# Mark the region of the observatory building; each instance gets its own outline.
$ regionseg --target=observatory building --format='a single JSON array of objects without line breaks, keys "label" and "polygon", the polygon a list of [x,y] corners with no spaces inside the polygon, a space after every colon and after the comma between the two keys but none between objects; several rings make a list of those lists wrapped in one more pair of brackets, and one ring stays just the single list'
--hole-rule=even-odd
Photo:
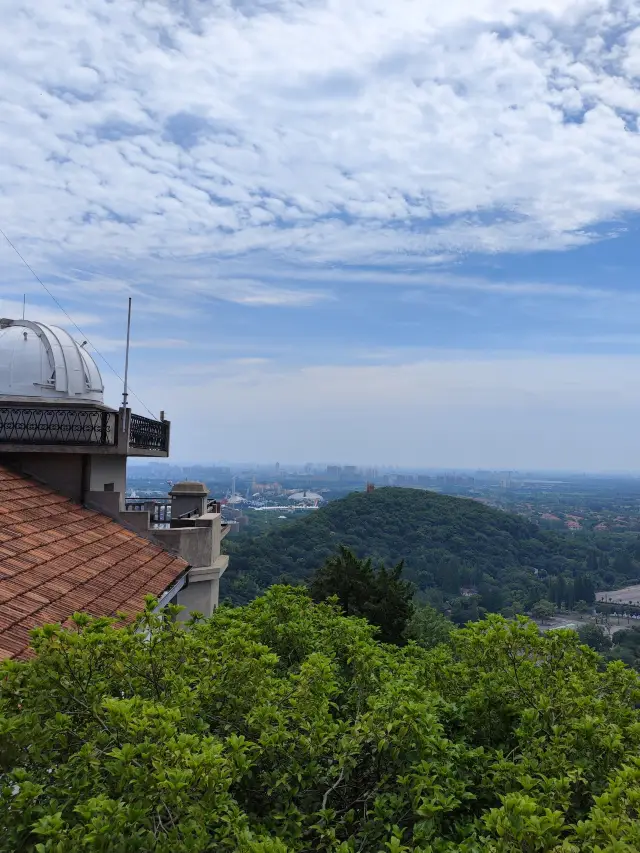
[{"label": "observatory building", "polygon": [[104,405],[101,374],[92,356],[63,329],[30,321],[1,319],[0,324],[0,463],[6,461],[17,471],[41,479],[73,500],[96,505],[115,511],[124,509],[126,462],[129,456],[168,457],[170,441],[170,424],[133,414],[128,408],[117,410]]},{"label": "observatory building", "polygon": [[149,511],[126,511],[125,501],[127,459],[132,456],[168,457],[170,445],[170,422],[136,415],[127,406],[116,410],[104,404],[101,373],[89,352],[62,328],[24,320],[0,319],[0,658],[26,655],[31,628],[49,622],[63,622],[75,611],[82,610],[97,615],[140,611],[149,592],[159,598],[159,607],[173,601],[186,606],[185,619],[193,609],[209,615],[218,602],[219,579],[229,560],[219,552],[227,528],[222,523],[218,504],[207,500],[208,491],[203,484],[178,484],[172,491],[172,521],[162,529],[151,528]]}]

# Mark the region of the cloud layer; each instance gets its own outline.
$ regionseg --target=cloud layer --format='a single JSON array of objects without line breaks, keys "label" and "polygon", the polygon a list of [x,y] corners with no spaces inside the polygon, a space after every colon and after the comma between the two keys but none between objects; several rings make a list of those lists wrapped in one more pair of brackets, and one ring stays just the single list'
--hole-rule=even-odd
[{"label": "cloud layer", "polygon": [[631,1],[573,3],[555,0],[429,2],[360,0],[349,3],[286,0],[203,3],[74,0],[62,3],[5,0],[0,49],[3,58],[0,186],[0,220],[11,225],[12,235],[44,253],[113,253],[140,259],[150,256],[235,255],[257,250],[340,262],[402,252],[512,251],[572,246],[584,242],[598,225],[640,208],[640,92],[640,4]]}]

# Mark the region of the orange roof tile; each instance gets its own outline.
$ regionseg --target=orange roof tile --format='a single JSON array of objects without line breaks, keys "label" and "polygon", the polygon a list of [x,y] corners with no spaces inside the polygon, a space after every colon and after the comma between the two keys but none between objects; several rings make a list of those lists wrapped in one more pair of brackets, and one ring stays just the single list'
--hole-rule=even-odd
[{"label": "orange roof tile", "polygon": [[143,608],[145,594],[159,595],[188,567],[186,562],[100,513],[82,507],[45,486],[34,482],[0,466],[0,659],[29,656],[29,632],[35,627],[50,622],[63,622],[76,611],[83,610],[95,615],[114,615],[118,610],[132,615]]}]

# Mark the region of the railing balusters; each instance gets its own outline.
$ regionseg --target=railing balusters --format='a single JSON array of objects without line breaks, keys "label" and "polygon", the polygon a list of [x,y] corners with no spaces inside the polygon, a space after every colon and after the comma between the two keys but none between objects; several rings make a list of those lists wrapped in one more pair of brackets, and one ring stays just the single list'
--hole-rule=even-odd
[{"label": "railing balusters", "polygon": [[154,450],[164,452],[168,452],[168,424],[163,421],[157,421],[137,415],[131,414],[130,420],[129,443],[131,447],[136,448]]},{"label": "railing balusters", "polygon": [[92,409],[70,408],[50,408],[8,407],[0,406],[0,443],[31,444],[60,444],[111,446],[116,444],[115,413]]},{"label": "railing balusters", "polygon": [[[61,408],[4,406],[0,405],[0,443],[31,444],[113,446],[117,444],[118,415],[114,412],[88,408]],[[168,453],[169,433],[169,423],[164,421],[157,421],[131,413],[129,431],[129,448]]]}]

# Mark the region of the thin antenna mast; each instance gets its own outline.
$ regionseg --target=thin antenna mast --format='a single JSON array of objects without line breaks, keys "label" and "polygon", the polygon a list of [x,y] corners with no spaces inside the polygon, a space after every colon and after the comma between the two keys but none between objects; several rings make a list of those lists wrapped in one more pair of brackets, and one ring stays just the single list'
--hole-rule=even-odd
[{"label": "thin antenna mast", "polygon": [[23,294],[23,308],[22,317],[23,321],[25,319],[26,307],[26,294]]},{"label": "thin antenna mast", "polygon": [[[128,309],[127,332],[125,362],[124,381],[122,407],[126,411],[128,398],[128,373],[129,361],[130,339],[131,316],[132,306],[132,298],[129,296],[128,303]],[[123,416],[123,430],[125,425],[125,419]]]}]

